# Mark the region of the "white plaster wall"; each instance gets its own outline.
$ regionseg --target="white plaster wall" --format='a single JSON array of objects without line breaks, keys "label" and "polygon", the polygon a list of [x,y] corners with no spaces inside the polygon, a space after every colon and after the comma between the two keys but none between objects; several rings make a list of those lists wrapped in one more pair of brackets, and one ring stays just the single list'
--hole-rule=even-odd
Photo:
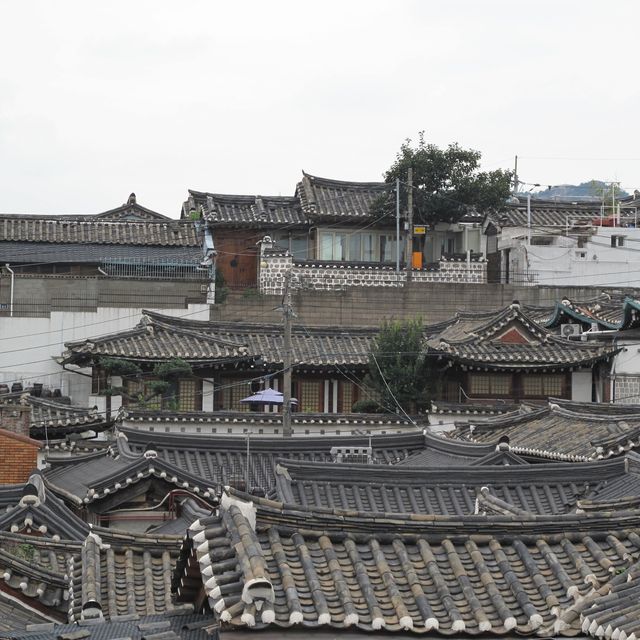
[{"label": "white plaster wall", "polygon": [[[268,424],[260,425],[237,422],[228,422],[212,423],[206,422],[158,421],[153,423],[130,421],[125,418],[123,422],[123,427],[148,432],[167,433],[202,434],[200,435],[217,434],[243,436],[250,432],[252,436],[282,436],[282,428]],[[305,424],[293,426],[293,436],[297,437],[325,435],[330,438],[334,436],[353,436],[355,430],[365,432],[369,430],[361,425],[335,425]],[[415,432],[415,427],[408,425],[392,425],[381,427],[372,425],[370,430],[372,436],[410,432]]]},{"label": "white plaster wall", "polygon": [[[512,270],[521,271],[527,263],[529,269],[538,274],[537,280],[538,284],[578,286],[640,286],[640,229],[615,227],[595,228],[596,232],[583,247],[578,247],[575,237],[558,238],[557,245],[548,246],[540,245],[526,246],[526,229],[504,230],[499,242],[500,249],[512,247]],[[624,247],[611,247],[611,235],[624,236]],[[514,266],[514,252],[521,254],[519,262]]]},{"label": "white plaster wall", "polygon": [[571,400],[579,402],[592,402],[592,369],[586,369],[582,370],[573,371],[571,375]]},{"label": "white plaster wall", "polygon": [[[88,406],[91,380],[78,374],[64,371],[54,359],[62,354],[65,342],[86,339],[133,328],[139,321],[143,309],[102,307],[95,312],[52,312],[49,318],[22,318],[0,317],[0,381],[9,384],[20,380],[26,386],[34,382],[40,382],[52,388],[60,388],[65,395],[70,395],[74,404]],[[159,309],[155,311],[169,316],[200,320],[209,320],[209,305],[197,304],[184,309]]]}]

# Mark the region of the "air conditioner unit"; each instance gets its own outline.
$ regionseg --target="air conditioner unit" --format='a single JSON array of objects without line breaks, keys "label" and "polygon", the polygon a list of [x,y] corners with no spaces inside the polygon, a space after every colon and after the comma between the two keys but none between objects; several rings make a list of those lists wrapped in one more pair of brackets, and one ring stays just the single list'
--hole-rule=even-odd
[{"label": "air conditioner unit", "polygon": [[581,335],[582,331],[582,326],[579,324],[572,323],[570,324],[561,324],[561,335],[566,338],[568,338],[571,336],[577,336]]}]

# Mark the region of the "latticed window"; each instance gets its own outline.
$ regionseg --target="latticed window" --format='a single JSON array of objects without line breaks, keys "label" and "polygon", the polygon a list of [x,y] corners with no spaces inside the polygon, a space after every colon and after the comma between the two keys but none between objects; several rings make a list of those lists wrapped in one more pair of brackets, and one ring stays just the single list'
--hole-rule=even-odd
[{"label": "latticed window", "polygon": [[523,377],[523,392],[525,396],[535,397],[546,396],[562,396],[564,392],[565,378],[563,374],[530,374]]},{"label": "latticed window", "polygon": [[181,379],[178,384],[178,407],[180,411],[197,411],[201,409],[201,380],[195,379]]},{"label": "latticed window", "polygon": [[341,382],[342,394],[342,411],[346,413],[351,413],[354,401],[354,385],[350,382]]},{"label": "latticed window", "polygon": [[228,411],[249,411],[249,405],[240,403],[240,400],[251,395],[251,383],[246,381],[240,381],[236,379],[224,379],[220,381],[222,387],[219,393],[219,397],[221,401],[221,409]]},{"label": "latticed window", "polygon": [[298,410],[301,412],[314,413],[319,411],[320,385],[320,381],[303,381],[298,382]]},{"label": "latticed window", "polygon": [[469,391],[471,395],[477,396],[482,395],[498,396],[511,395],[512,383],[511,375],[507,374],[469,374]]}]

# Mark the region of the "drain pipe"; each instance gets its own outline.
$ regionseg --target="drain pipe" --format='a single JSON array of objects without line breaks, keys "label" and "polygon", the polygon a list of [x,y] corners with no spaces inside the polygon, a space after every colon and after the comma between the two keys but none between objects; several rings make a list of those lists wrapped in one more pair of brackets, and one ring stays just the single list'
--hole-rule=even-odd
[{"label": "drain pipe", "polygon": [[10,317],[13,317],[14,292],[15,272],[11,268],[9,262],[4,265],[9,272],[11,276],[10,291]]}]

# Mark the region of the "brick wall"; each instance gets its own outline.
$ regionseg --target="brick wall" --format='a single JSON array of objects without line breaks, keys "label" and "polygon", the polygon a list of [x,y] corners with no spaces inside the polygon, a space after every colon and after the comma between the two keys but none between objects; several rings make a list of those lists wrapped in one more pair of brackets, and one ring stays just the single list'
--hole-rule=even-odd
[{"label": "brick wall", "polygon": [[17,484],[26,482],[31,472],[37,467],[38,455],[41,443],[24,436],[0,428],[0,484]]}]

